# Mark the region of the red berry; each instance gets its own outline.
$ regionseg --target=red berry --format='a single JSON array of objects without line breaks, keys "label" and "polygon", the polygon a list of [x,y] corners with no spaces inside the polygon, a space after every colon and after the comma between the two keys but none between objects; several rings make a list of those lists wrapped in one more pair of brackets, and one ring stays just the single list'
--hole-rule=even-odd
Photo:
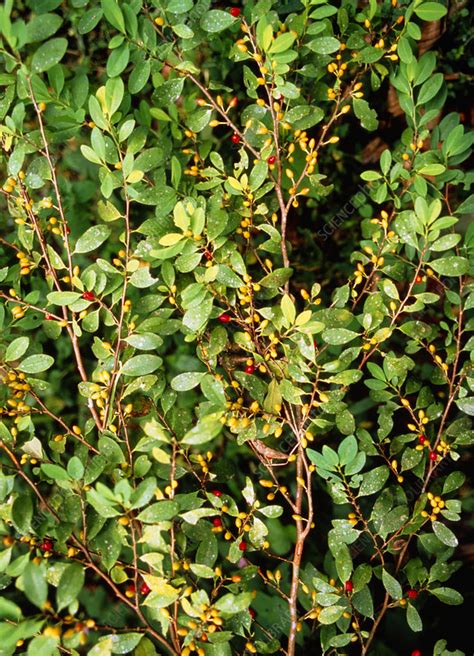
[{"label": "red berry", "polygon": [[140,591],[142,595],[146,595],[150,593],[151,591],[151,589],[145,581],[143,581],[140,586]]},{"label": "red berry", "polygon": [[239,549],[242,551],[245,551],[247,548],[247,543],[245,541],[241,541],[239,545]]},{"label": "red berry", "polygon": [[273,155],[269,157],[268,156],[267,163],[270,165],[274,164],[276,161],[276,156]]},{"label": "red berry", "polygon": [[222,525],[222,520],[218,517],[217,517],[212,520],[212,524],[216,527],[221,527]]},{"label": "red berry", "polygon": [[67,234],[70,234],[71,230],[68,225],[67,227],[66,225],[66,228],[65,229]]},{"label": "red berry", "polygon": [[95,299],[95,297],[94,292],[91,291],[87,291],[82,294],[82,298],[87,301],[94,301]]},{"label": "red berry", "polygon": [[418,597],[418,593],[416,590],[412,589],[409,589],[407,593],[407,597],[410,599],[415,599]]},{"label": "red berry", "polygon": [[218,490],[214,490],[213,489],[212,494],[217,497],[221,497],[222,496],[222,492]]},{"label": "red berry", "polygon": [[423,277],[421,275],[417,275],[415,280],[417,284],[419,284],[423,282]]},{"label": "red berry", "polygon": [[234,108],[236,107],[238,103],[238,99],[237,97],[233,97],[230,102],[229,105],[230,107]]},{"label": "red berry", "polygon": [[437,453],[435,451],[431,451],[429,454],[429,456],[430,460],[435,461],[436,461],[437,457]]},{"label": "red berry", "polygon": [[45,315],[45,320],[53,320],[53,316],[52,315],[48,313],[48,314]]},{"label": "red berry", "polygon": [[426,437],[423,435],[419,435],[418,439],[421,444],[424,444],[426,440]]},{"label": "red berry", "polygon": [[213,256],[211,252],[207,250],[205,251],[204,252],[204,256],[207,261],[212,260]]},{"label": "red berry", "polygon": [[218,321],[224,324],[229,323],[231,320],[230,314],[224,313],[218,317]]},{"label": "red berry", "polygon": [[247,365],[244,370],[246,374],[252,374],[255,372],[255,368],[254,365]]},{"label": "red berry", "polygon": [[346,592],[352,592],[353,590],[353,584],[351,580],[345,582],[344,587]]},{"label": "red berry", "polygon": [[256,615],[255,611],[251,608],[249,608],[248,611],[250,615],[252,618],[253,619],[254,619]]},{"label": "red berry", "polygon": [[230,14],[235,18],[239,17],[239,16],[241,13],[241,9],[237,7],[232,7],[230,10]]},{"label": "red berry", "polygon": [[48,551],[52,550],[53,546],[53,542],[49,539],[46,539],[41,543],[40,548],[42,551]]},{"label": "red berry", "polygon": [[241,143],[240,142],[240,138],[239,135],[235,133],[235,134],[232,135],[231,139],[232,143],[237,144]]},{"label": "red berry", "polygon": [[420,650],[416,649],[411,652],[411,656],[422,656],[422,652]]}]

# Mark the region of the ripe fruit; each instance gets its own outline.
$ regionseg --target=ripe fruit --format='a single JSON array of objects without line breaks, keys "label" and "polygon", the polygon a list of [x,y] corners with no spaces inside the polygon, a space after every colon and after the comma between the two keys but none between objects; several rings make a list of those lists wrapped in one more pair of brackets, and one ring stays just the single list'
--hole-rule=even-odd
[{"label": "ripe fruit", "polygon": [[252,618],[253,619],[254,619],[256,614],[254,610],[251,608],[249,608],[248,611],[250,615]]},{"label": "ripe fruit", "polygon": [[346,592],[352,592],[353,590],[353,585],[352,581],[348,580],[350,581],[346,581],[344,585],[344,588]]},{"label": "ripe fruit", "polygon": [[423,435],[419,435],[418,439],[421,444],[424,444],[426,440],[426,437]]},{"label": "ripe fruit", "polygon": [[417,284],[419,284],[423,282],[423,277],[421,275],[417,275],[415,280]]},{"label": "ripe fruit", "polygon": [[247,365],[244,370],[246,374],[253,374],[255,370],[255,366],[253,364],[251,365]]},{"label": "ripe fruit", "polygon": [[247,548],[247,543],[245,541],[241,541],[239,545],[239,549],[242,551],[245,551]]},{"label": "ripe fruit", "polygon": [[410,599],[415,599],[418,597],[418,593],[416,590],[412,589],[409,589],[407,593],[407,597]]},{"label": "ripe fruit", "polygon": [[205,251],[204,252],[204,258],[209,261],[212,260],[213,257],[211,252],[207,250]]},{"label": "ripe fruit", "polygon": [[435,461],[436,461],[437,457],[437,453],[435,451],[431,451],[429,454],[429,456],[430,460]]},{"label": "ripe fruit", "polygon": [[213,527],[221,527],[222,525],[222,520],[218,517],[217,517],[212,520]]},{"label": "ripe fruit", "polygon": [[241,143],[240,142],[240,138],[238,134],[234,133],[231,138],[232,143],[237,144]]},{"label": "ripe fruit", "polygon": [[48,539],[44,539],[39,548],[43,551],[49,551],[53,549],[53,544],[52,540]]},{"label": "ripe fruit", "polygon": [[422,652],[420,650],[416,649],[411,652],[411,656],[422,656]]},{"label": "ripe fruit", "polygon": [[274,164],[276,161],[276,156],[273,155],[269,157],[268,156],[267,163],[270,165]]},{"label": "ripe fruit", "polygon": [[146,595],[150,593],[151,591],[151,589],[145,581],[143,581],[140,586],[140,592],[142,595]]},{"label": "ripe fruit", "polygon": [[230,314],[224,313],[218,317],[218,321],[224,324],[229,323],[231,320]]},{"label": "ripe fruit", "polygon": [[91,291],[87,291],[82,294],[82,298],[85,300],[89,301],[93,301],[95,300],[95,296],[93,292]]},{"label": "ripe fruit", "polygon": [[230,14],[235,18],[239,17],[239,16],[241,13],[241,9],[237,7],[232,7],[230,10]]},{"label": "ripe fruit", "polygon": [[53,319],[52,315],[50,315],[49,313],[45,315],[45,320],[51,320]]},{"label": "ripe fruit", "polygon": [[214,490],[213,489],[212,494],[217,497],[221,497],[222,496],[222,492],[218,490]]}]

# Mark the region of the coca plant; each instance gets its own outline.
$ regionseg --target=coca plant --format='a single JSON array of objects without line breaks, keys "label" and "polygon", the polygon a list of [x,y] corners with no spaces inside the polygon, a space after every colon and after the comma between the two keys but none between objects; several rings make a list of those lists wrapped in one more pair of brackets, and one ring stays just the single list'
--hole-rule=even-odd
[{"label": "coca plant", "polygon": [[[446,7],[439,2],[332,3],[316,0],[288,6],[269,0],[211,10],[207,0],[94,0],[7,2],[0,12],[2,184],[0,257],[1,467],[0,490],[1,654],[109,654],[226,656],[236,654],[302,653],[305,646],[330,654],[372,654],[392,617],[407,623],[409,649],[420,655],[421,607],[430,596],[439,604],[460,604],[463,598],[448,582],[460,564],[453,559],[463,477],[456,464],[463,446],[473,442],[469,416],[474,414],[471,362],[474,290],[469,274],[473,232],[458,229],[459,219],[474,209],[463,167],[473,143],[456,114],[443,111],[447,89],[434,52],[417,53],[425,23],[445,17]],[[342,284],[304,271],[304,249],[288,223],[331,234],[332,222],[317,215],[321,199],[331,194],[332,159],[358,130],[375,131],[390,82],[404,115],[378,163],[361,175],[365,198],[358,235],[346,234],[353,255],[340,268],[351,272]],[[442,639],[433,653],[451,654]],[[401,654],[400,648],[385,646],[383,653]]]}]

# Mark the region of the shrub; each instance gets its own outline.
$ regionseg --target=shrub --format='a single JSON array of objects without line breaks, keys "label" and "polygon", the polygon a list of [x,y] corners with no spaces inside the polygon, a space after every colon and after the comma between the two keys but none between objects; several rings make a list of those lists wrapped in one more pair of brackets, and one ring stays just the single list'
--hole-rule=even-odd
[{"label": "shrub", "polygon": [[[458,540],[450,525],[460,519],[462,472],[455,469],[461,447],[473,442],[469,416],[474,414],[471,329],[473,232],[456,226],[474,208],[467,174],[461,170],[473,143],[456,114],[442,112],[448,91],[433,51],[416,54],[424,23],[444,18],[447,7],[436,2],[349,3],[250,1],[243,7],[211,8],[208,1],[37,0],[23,3],[6,2],[0,14],[3,95],[0,102],[3,178],[0,296],[2,402],[0,503],[2,654],[133,654],[294,654],[306,645],[326,653],[374,653],[378,632],[391,617],[421,632],[420,601],[432,596],[442,603],[460,604],[463,597],[446,583],[460,564],[452,559]],[[383,108],[389,84],[403,115],[377,165],[363,171],[359,193],[348,198],[350,173],[333,166],[346,145],[379,127],[376,108]],[[309,236],[324,251],[338,229],[345,242],[337,258],[321,260],[328,269],[311,273]],[[334,218],[317,214],[336,188]],[[449,654],[440,640],[434,654]],[[380,653],[401,654],[386,645]]]}]

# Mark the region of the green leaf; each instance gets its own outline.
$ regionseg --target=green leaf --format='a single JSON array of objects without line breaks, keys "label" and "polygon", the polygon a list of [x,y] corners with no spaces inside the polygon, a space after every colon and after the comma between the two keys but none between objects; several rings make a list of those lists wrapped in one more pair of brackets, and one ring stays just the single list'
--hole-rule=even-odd
[{"label": "green leaf", "polygon": [[214,607],[223,614],[230,616],[241,612],[247,609],[252,602],[253,596],[251,592],[243,592],[236,595],[229,593],[221,597],[214,603]]},{"label": "green leaf", "polygon": [[324,625],[333,624],[340,619],[345,609],[344,607],[338,606],[332,606],[323,608],[318,617],[319,622]]},{"label": "green leaf", "polygon": [[48,591],[48,585],[46,581],[46,572],[44,566],[41,564],[36,564],[30,561],[26,566],[22,576],[25,592],[25,594],[29,601],[42,610],[47,599]]},{"label": "green leaf", "polygon": [[69,606],[72,602],[76,600],[83,586],[85,578],[84,568],[79,563],[72,563],[65,568],[60,578],[56,593],[57,606],[59,611]]},{"label": "green leaf", "polygon": [[438,588],[430,589],[430,593],[437,597],[441,601],[446,604],[451,605],[458,605],[462,604],[464,600],[462,595],[457,591],[451,588],[447,587],[440,587]]},{"label": "green leaf", "polygon": [[21,494],[14,499],[11,510],[11,519],[16,529],[20,532],[24,534],[28,533],[30,527],[34,509],[31,497],[27,494]]},{"label": "green leaf", "polygon": [[358,496],[365,496],[373,494],[379,491],[383,487],[389,476],[389,469],[386,465],[382,465],[366,473],[362,474],[362,482],[359,491]]},{"label": "green leaf", "polygon": [[421,87],[418,96],[417,102],[417,106],[425,104],[430,100],[437,94],[441,87],[444,81],[443,73],[434,73]]},{"label": "green leaf", "polygon": [[117,29],[125,34],[125,25],[123,15],[121,10],[116,0],[101,0],[101,3],[105,18]]},{"label": "green leaf", "polygon": [[162,500],[149,506],[138,515],[138,519],[143,522],[152,524],[153,523],[170,520],[177,516],[179,512],[179,506],[177,502],[172,500]]},{"label": "green leaf", "polygon": [[27,42],[30,43],[44,41],[57,32],[63,21],[60,15],[49,13],[34,16],[27,24],[26,29]]},{"label": "green leaf", "polygon": [[284,52],[290,48],[293,44],[296,38],[295,34],[290,32],[286,32],[278,36],[272,43],[268,51],[270,55],[271,54],[276,54]]},{"label": "green leaf", "polygon": [[435,260],[430,263],[431,268],[439,274],[454,277],[460,276],[469,272],[469,262],[467,258],[456,256],[449,256]]},{"label": "green leaf", "polygon": [[400,599],[403,597],[403,593],[402,588],[399,582],[390,574],[384,569],[382,572],[382,581],[385,588],[388,594],[394,599]]},{"label": "green leaf", "polygon": [[49,478],[55,481],[69,481],[70,477],[66,470],[60,466],[55,464],[46,463],[41,465],[41,471]]},{"label": "green leaf", "polygon": [[433,530],[435,534],[442,543],[448,546],[452,547],[456,547],[458,544],[458,540],[456,536],[447,526],[440,522],[434,521],[432,524]]},{"label": "green leaf", "polygon": [[177,375],[173,378],[171,382],[171,387],[176,391],[182,392],[190,390],[198,386],[204,376],[206,375],[205,372],[188,372]]},{"label": "green leaf", "polygon": [[197,425],[187,432],[181,441],[183,443],[193,445],[203,444],[215,438],[221,431],[223,426],[219,419],[215,419],[213,414],[205,417],[197,423]]},{"label": "green leaf", "polygon": [[371,109],[367,101],[363,99],[357,98],[353,98],[353,104],[354,112],[357,117],[360,121],[363,128],[369,131],[373,131],[377,129],[378,125],[377,112],[373,109]]},{"label": "green leaf", "polygon": [[417,172],[423,175],[435,176],[440,175],[445,172],[446,168],[444,165],[440,164],[432,163],[434,164],[428,164],[421,167]]},{"label": "green leaf", "polygon": [[42,635],[44,636],[38,636],[29,642],[27,652],[27,656],[56,656],[58,653],[58,649],[57,649],[60,638],[59,637],[51,637]]},{"label": "green leaf", "polygon": [[340,42],[335,37],[329,36],[325,36],[321,37],[318,37],[309,42],[307,45],[312,51],[322,55],[332,54],[338,50],[340,46]]},{"label": "green leaf", "polygon": [[465,397],[461,399],[456,400],[456,404],[461,411],[471,416],[474,416],[474,396],[472,397]]},{"label": "green leaf", "polygon": [[110,235],[111,230],[108,226],[102,225],[91,226],[77,241],[74,252],[77,253],[86,253],[95,250],[107,240]]},{"label": "green leaf", "polygon": [[79,34],[83,35],[93,30],[99,22],[102,17],[103,13],[101,7],[94,7],[82,14],[77,26]]},{"label": "green leaf", "polygon": [[322,339],[327,343],[331,345],[340,345],[345,344],[351,341],[360,335],[356,332],[342,328],[331,328],[325,330],[322,334]]},{"label": "green leaf", "polygon": [[423,625],[421,618],[417,610],[412,604],[408,604],[407,609],[407,622],[412,631],[417,632],[422,631]]},{"label": "green leaf", "polygon": [[230,12],[217,9],[213,9],[206,13],[201,20],[200,25],[206,32],[215,33],[222,31],[228,28],[237,21],[235,18],[231,16]]},{"label": "green leaf", "polygon": [[81,294],[77,292],[51,292],[47,295],[48,303],[50,304],[63,306],[71,305],[81,298]]},{"label": "green leaf", "polygon": [[13,340],[8,346],[5,355],[5,361],[10,362],[19,359],[27,351],[29,344],[29,337],[23,336],[25,337],[19,337]]},{"label": "green leaf", "polygon": [[434,21],[438,20],[447,14],[447,7],[440,3],[436,2],[425,2],[425,3],[415,6],[413,10],[416,15],[423,20],[428,21]]},{"label": "green leaf", "polygon": [[46,71],[50,69],[60,61],[66,52],[68,45],[67,39],[63,38],[55,38],[42,44],[35,52],[32,57],[31,68],[34,73],[38,73]]},{"label": "green leaf", "polygon": [[19,366],[18,365],[18,370],[24,373],[29,374],[35,374],[46,371],[48,369],[54,364],[54,357],[44,354],[38,354],[36,355],[32,355],[23,360]]},{"label": "green leaf", "polygon": [[129,376],[140,376],[149,374],[161,367],[163,361],[161,357],[149,354],[140,354],[129,359],[122,367],[122,374]]}]

